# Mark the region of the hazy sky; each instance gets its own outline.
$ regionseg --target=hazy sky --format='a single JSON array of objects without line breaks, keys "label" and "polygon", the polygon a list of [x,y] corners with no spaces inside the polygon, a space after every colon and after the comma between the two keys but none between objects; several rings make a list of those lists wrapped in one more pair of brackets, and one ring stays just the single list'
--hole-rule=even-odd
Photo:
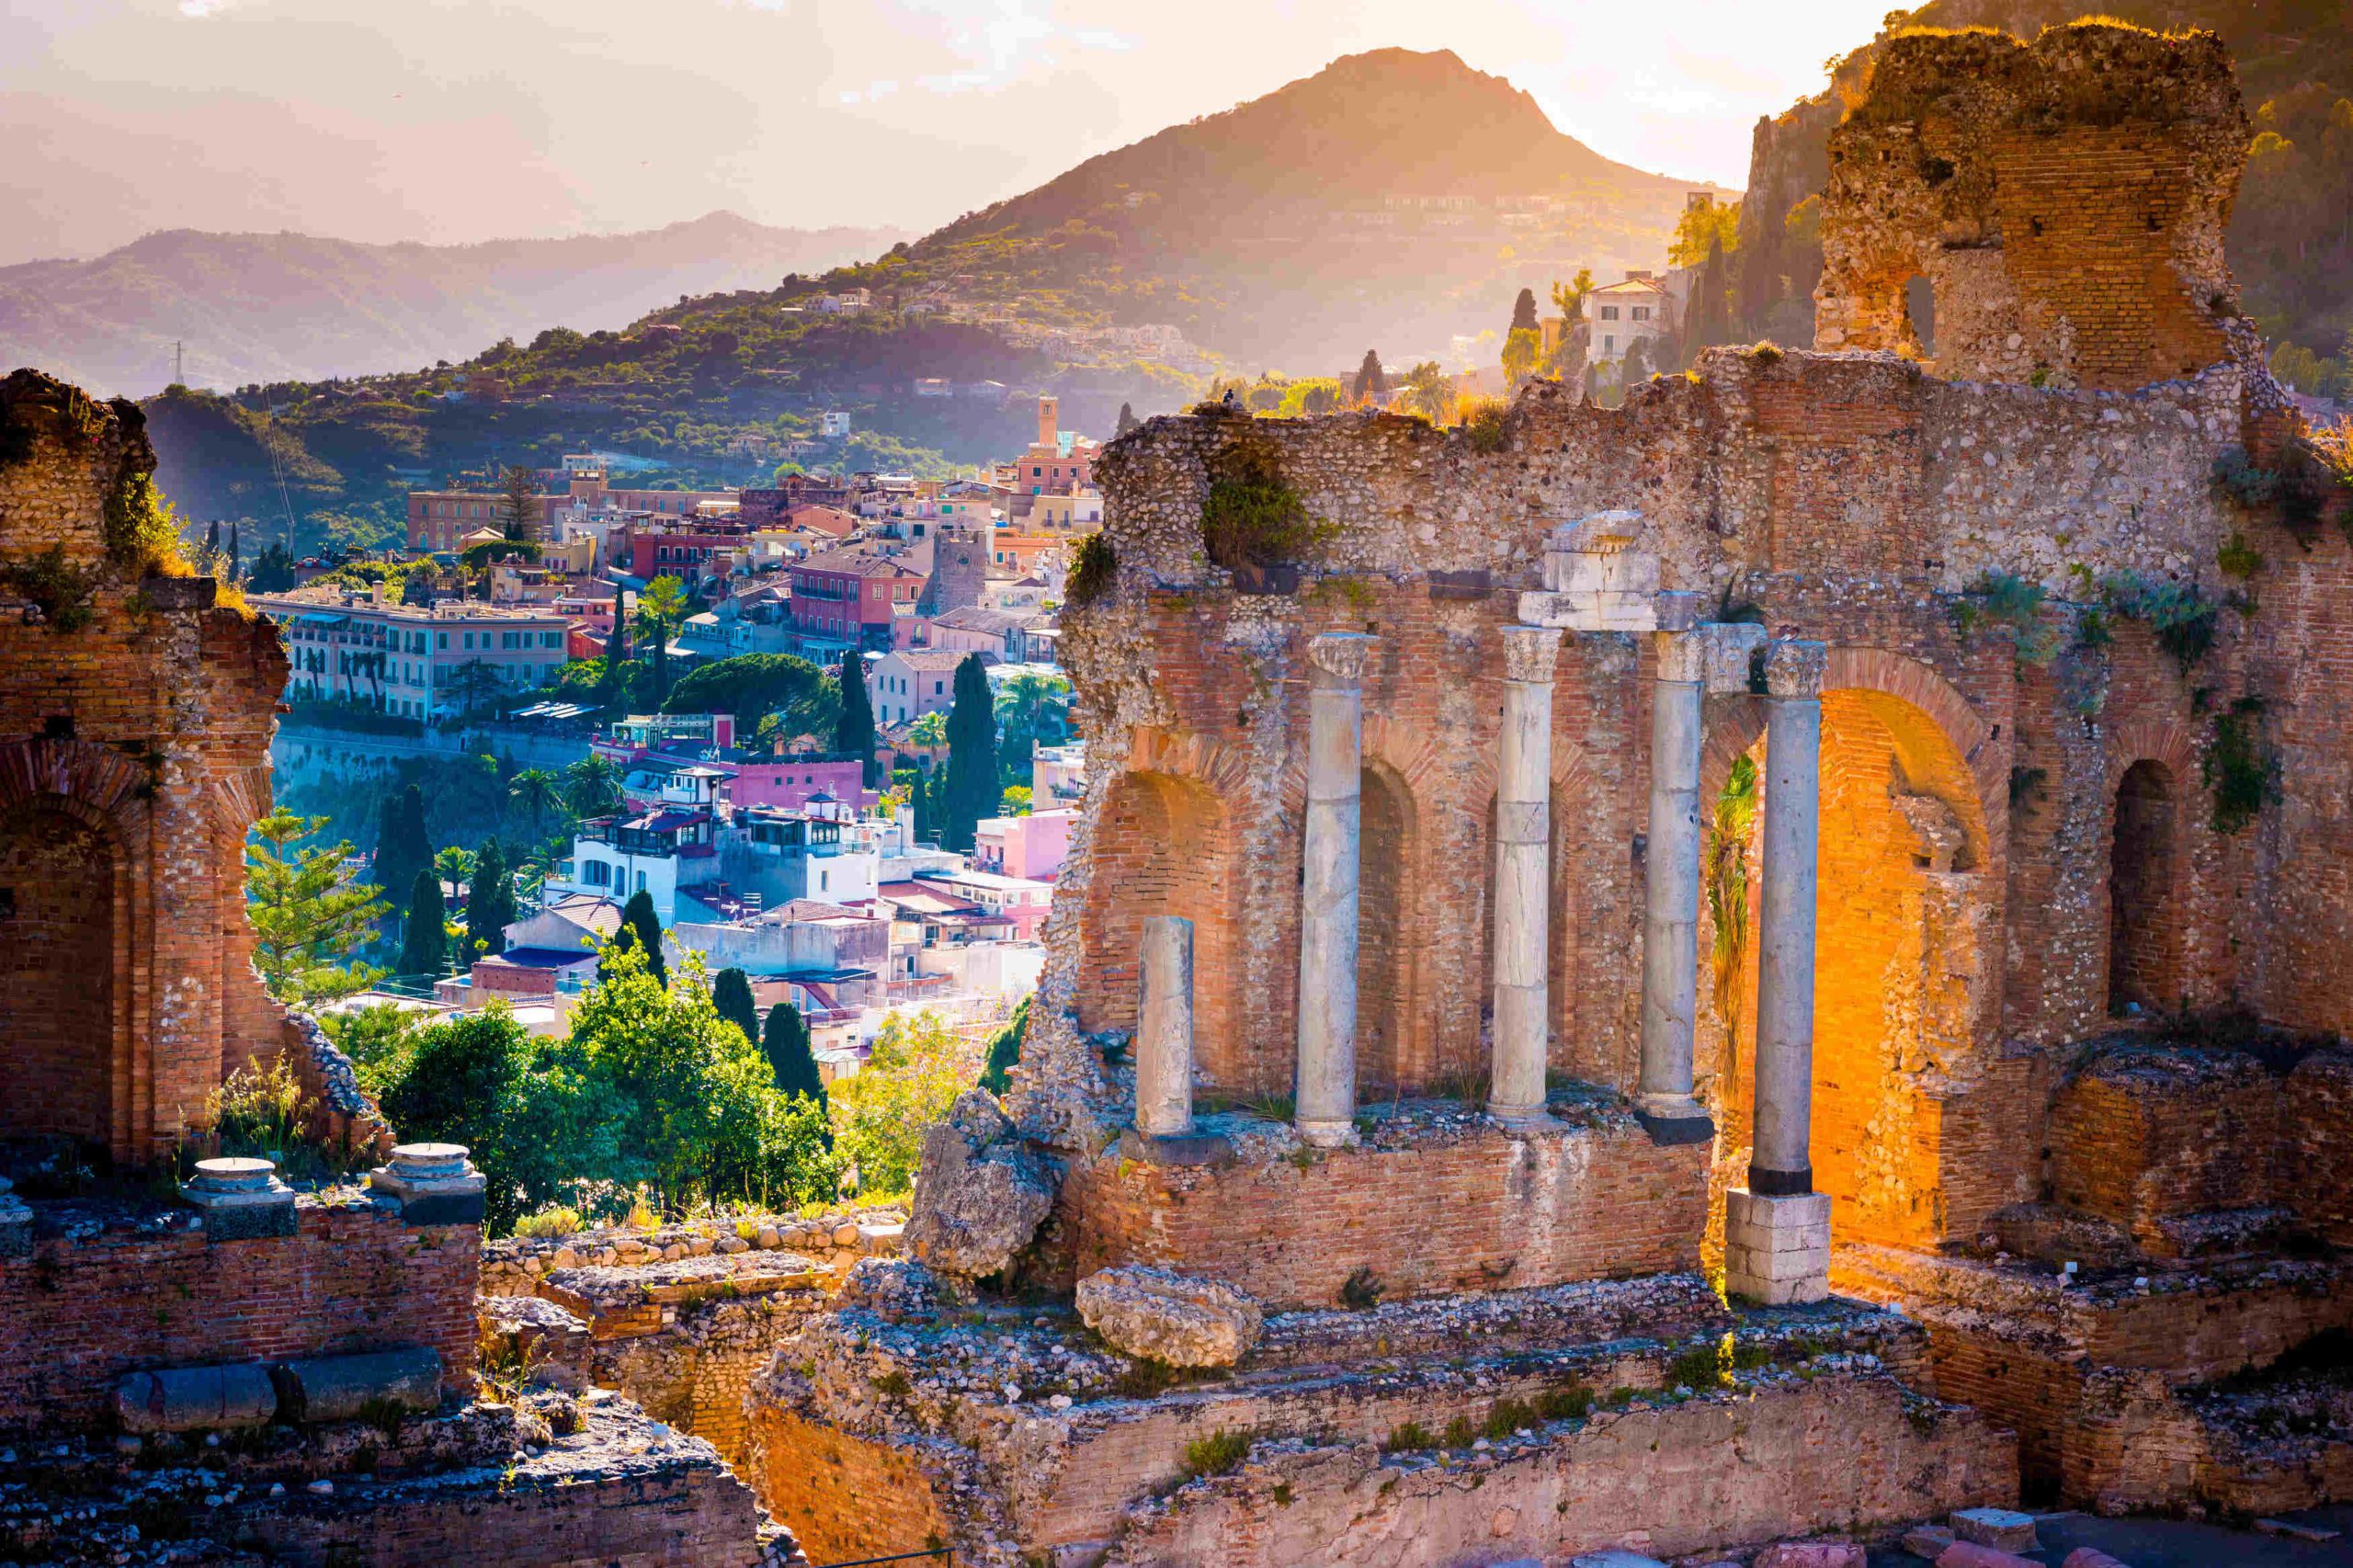
[{"label": "hazy sky", "polygon": [[1558,127],[1616,159],[1677,176],[1742,185],[1752,122],[1821,85],[1823,60],[1869,38],[1889,0],[1692,0],[1657,7],[1584,0],[4,0],[0,22],[0,262],[96,253],[159,228],[295,230],[361,240],[447,242],[654,226],[723,208],[779,225],[892,224],[921,230],[1040,182],[1083,158],[1311,74],[1336,55],[1378,47],[1443,48],[1532,92]]}]

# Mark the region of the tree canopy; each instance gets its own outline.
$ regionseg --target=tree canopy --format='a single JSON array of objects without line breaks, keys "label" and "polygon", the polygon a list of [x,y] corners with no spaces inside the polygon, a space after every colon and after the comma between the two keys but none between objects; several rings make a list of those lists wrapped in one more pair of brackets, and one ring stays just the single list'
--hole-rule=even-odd
[{"label": "tree canopy", "polygon": [[843,651],[835,679],[839,702],[833,733],[833,750],[862,758],[861,783],[869,789],[878,782],[879,767],[875,756],[877,738],[874,713],[866,683],[863,655],[854,647]]},{"label": "tree canopy", "polygon": [[302,847],[300,841],[315,835],[329,819],[301,817],[280,807],[256,824],[246,851],[246,898],[256,938],[254,962],[271,995],[292,1005],[327,1000],[363,989],[376,975],[366,965],[347,965],[344,961],[376,938],[376,923],[387,910],[375,885],[360,884],[346,868],[350,845]]},{"label": "tree canopy", "polygon": [[977,822],[996,813],[1002,792],[997,758],[997,726],[984,664],[976,653],[961,661],[954,675],[953,702],[946,726],[949,749],[940,841],[944,847],[967,854],[973,848]]}]

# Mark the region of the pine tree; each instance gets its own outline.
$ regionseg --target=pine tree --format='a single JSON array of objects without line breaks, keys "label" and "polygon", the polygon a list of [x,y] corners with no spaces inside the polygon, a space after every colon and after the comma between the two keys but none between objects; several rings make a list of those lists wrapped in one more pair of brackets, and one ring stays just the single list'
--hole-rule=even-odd
[{"label": "pine tree", "polygon": [[238,523],[233,519],[229,529],[227,555],[231,577],[235,578],[242,574]]},{"label": "pine tree", "polygon": [[1121,436],[1137,427],[1142,423],[1134,415],[1130,403],[1123,402],[1120,411],[1115,430],[1115,437]]},{"label": "pine tree", "polygon": [[877,733],[870,697],[865,684],[863,656],[855,647],[844,650],[836,673],[841,702],[835,727],[834,751],[860,757],[862,767],[861,780],[864,788],[875,788],[879,775],[876,757]]},{"label": "pine tree", "polygon": [[760,1038],[759,1023],[754,998],[745,972],[741,968],[730,967],[720,971],[713,979],[711,992],[714,1006],[722,1017],[737,1025],[747,1041],[756,1043]]},{"label": "pine tree", "polygon": [[376,922],[386,911],[374,885],[360,883],[345,869],[350,845],[298,847],[327,824],[327,818],[303,818],[280,808],[256,823],[246,854],[245,900],[255,936],[254,964],[273,997],[290,1003],[328,1000],[365,987],[378,972],[363,965],[344,962],[374,937]]},{"label": "pine tree", "polygon": [[778,1004],[769,1010],[761,1040],[762,1048],[771,1066],[776,1088],[784,1095],[807,1096],[822,1107],[827,1103],[826,1092],[812,1051],[810,1032],[798,1009],[790,1002]]},{"label": "pine tree", "polygon": [[399,969],[401,974],[438,978],[447,971],[446,911],[438,873],[428,866],[415,874]]},{"label": "pine tree", "polygon": [[1382,366],[1375,350],[1368,349],[1354,382],[1352,395],[1355,402],[1362,404],[1369,397],[1375,399],[1385,397],[1389,388]]},{"label": "pine tree", "polygon": [[996,754],[996,726],[985,665],[976,653],[961,661],[954,676],[953,701],[947,725],[949,749],[941,846],[961,853],[972,852],[978,820],[998,814],[1002,795]]},{"label": "pine tree", "polygon": [[1516,299],[1506,335],[1511,332],[1527,331],[1541,333],[1538,321],[1536,301],[1531,289],[1522,288]]},{"label": "pine tree", "polygon": [[517,911],[513,882],[500,843],[494,837],[485,842],[478,853],[467,905],[467,956],[498,956],[506,951],[505,927],[516,922]]}]

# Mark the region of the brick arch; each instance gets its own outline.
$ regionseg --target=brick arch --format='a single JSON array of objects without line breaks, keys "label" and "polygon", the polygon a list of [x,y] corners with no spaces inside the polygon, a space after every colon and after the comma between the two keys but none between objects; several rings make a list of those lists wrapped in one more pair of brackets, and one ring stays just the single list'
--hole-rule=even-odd
[{"label": "brick arch", "polygon": [[8,1048],[0,1068],[0,1131],[72,1137],[119,1158],[134,1157],[147,1142],[152,1108],[140,1105],[134,1024],[140,999],[133,957],[153,895],[137,870],[152,824],[145,766],[108,747],[78,740],[32,739],[0,745],[0,877],[10,908],[6,940],[0,940],[0,1038]]},{"label": "brick arch", "polygon": [[2162,718],[2145,717],[2127,722],[2113,733],[2107,756],[2101,815],[2102,854],[2108,873],[2100,882],[2102,925],[2107,932],[2100,992],[2111,1014],[2122,1012],[2128,1003],[2152,1009],[2184,1006],[2186,972],[2183,912],[2188,904],[2191,874],[2190,835],[2198,775],[2195,744],[2182,726]]}]

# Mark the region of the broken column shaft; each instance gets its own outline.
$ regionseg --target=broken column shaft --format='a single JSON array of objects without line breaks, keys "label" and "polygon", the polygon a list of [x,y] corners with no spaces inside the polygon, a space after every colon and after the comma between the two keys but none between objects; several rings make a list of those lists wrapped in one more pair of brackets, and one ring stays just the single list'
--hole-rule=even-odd
[{"label": "broken column shaft", "polygon": [[1314,636],[1307,647],[1311,679],[1294,1117],[1299,1135],[1312,1144],[1332,1147],[1353,1136],[1360,858],[1361,676],[1373,639],[1361,634],[1330,633]]},{"label": "broken column shaft", "polygon": [[1193,927],[1190,920],[1176,916],[1154,916],[1144,920],[1141,946],[1142,993],[1135,1041],[1137,1131],[1152,1137],[1186,1137],[1192,1132],[1193,1010]]},{"label": "broken column shaft", "polygon": [[1660,628],[1653,636],[1656,663],[1654,685],[1649,824],[1645,861],[1646,905],[1643,955],[1638,1116],[1655,1142],[1678,1144],[1708,1142],[1713,1124],[1693,1096],[1694,1032],[1697,1000],[1697,935],[1701,865],[1699,781],[1703,725],[1705,642],[1701,632],[1691,628],[1698,597],[1685,592],[1660,594]]}]

